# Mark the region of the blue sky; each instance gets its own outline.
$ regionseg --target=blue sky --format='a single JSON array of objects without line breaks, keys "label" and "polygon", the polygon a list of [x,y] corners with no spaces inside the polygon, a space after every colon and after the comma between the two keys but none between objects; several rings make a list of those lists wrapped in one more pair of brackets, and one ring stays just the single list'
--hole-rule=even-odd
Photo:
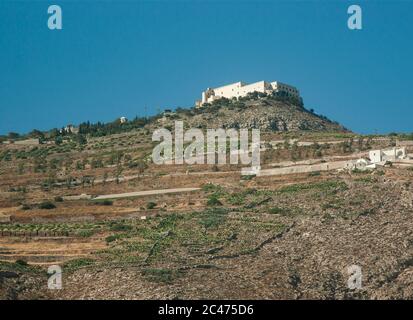
[{"label": "blue sky", "polygon": [[[0,135],[10,131],[27,132],[34,128],[43,130],[83,121],[109,121],[121,116],[131,117],[153,114],[158,110],[180,106],[189,108],[205,88],[240,81],[277,80],[295,85],[300,89],[306,105],[357,132],[364,133],[413,132],[413,41],[413,1],[149,1],[0,1]],[[361,5],[363,12],[363,31],[352,31],[347,28],[347,7],[355,3]],[[63,13],[63,30],[52,31],[47,28],[47,9],[50,4],[61,5]]]}]

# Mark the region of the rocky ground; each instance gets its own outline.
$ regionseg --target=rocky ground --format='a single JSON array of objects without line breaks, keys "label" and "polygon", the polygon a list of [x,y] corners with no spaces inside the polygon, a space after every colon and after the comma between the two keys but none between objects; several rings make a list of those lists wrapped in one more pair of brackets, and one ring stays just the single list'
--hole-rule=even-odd
[{"label": "rocky ground", "polygon": [[326,118],[309,111],[307,109],[287,101],[282,101],[269,97],[247,100],[239,102],[227,102],[218,100],[213,106],[202,107],[191,112],[181,113],[171,117],[167,117],[159,120],[165,127],[173,126],[173,121],[178,120],[183,120],[189,127],[202,128],[252,128],[259,129],[263,131],[282,132],[312,131],[341,132],[347,131],[343,126]]}]

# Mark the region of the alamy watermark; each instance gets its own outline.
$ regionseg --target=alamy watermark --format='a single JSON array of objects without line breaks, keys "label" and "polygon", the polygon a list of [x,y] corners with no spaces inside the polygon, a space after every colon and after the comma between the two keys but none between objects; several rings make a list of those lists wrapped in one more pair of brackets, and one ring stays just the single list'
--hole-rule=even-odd
[{"label": "alamy watermark", "polygon": [[360,6],[358,5],[352,5],[348,7],[347,12],[350,15],[347,21],[347,25],[350,30],[362,30],[362,10]]},{"label": "alamy watermark", "polygon": [[62,269],[60,266],[56,265],[53,265],[49,267],[47,271],[48,275],[50,275],[48,279],[48,289],[53,290],[58,290],[62,289]]},{"label": "alamy watermark", "polygon": [[[350,15],[347,20],[347,25],[350,30],[362,30],[362,10],[360,5],[352,4],[347,9],[347,13]],[[62,17],[62,10],[61,6],[57,5],[49,5],[47,12],[50,16],[48,18],[47,25],[50,30],[62,30],[63,26],[62,25],[63,22]]]},{"label": "alamy watermark", "polygon": [[48,8],[47,13],[50,14],[50,15],[47,22],[48,28],[51,30],[61,30],[62,28],[62,10],[60,6],[58,5],[50,5]]},{"label": "alamy watermark", "polygon": [[356,265],[352,265],[347,268],[347,272],[349,276],[347,283],[349,289],[352,290],[361,289],[362,287],[362,270],[360,266]]},{"label": "alamy watermark", "polygon": [[[249,138],[249,129],[208,129],[206,131],[206,139],[202,130],[197,128],[191,128],[184,132],[184,126],[182,121],[175,121],[174,135],[169,129],[163,128],[155,130],[152,136],[152,141],[162,141],[153,149],[152,156],[153,162],[158,165],[179,164],[207,164],[224,165],[228,163],[233,165],[237,164],[250,165],[250,168],[242,168],[241,174],[246,175],[257,174],[260,169],[260,129],[251,129],[251,144]],[[227,155],[229,155],[229,161],[227,161]]]}]

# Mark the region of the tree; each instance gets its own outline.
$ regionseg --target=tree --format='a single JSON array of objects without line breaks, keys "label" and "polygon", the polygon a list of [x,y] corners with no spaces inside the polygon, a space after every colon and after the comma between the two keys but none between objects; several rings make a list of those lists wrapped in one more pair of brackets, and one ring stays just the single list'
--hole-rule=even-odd
[{"label": "tree", "polygon": [[28,137],[33,138],[44,139],[44,133],[36,129],[32,130],[28,135]]},{"label": "tree", "polygon": [[314,150],[313,155],[317,157],[322,157],[322,150],[320,145],[319,145],[316,141],[313,145]]},{"label": "tree", "polygon": [[352,152],[353,150],[353,144],[354,140],[355,139],[351,138],[349,140],[348,146],[349,144],[349,152]]},{"label": "tree", "polygon": [[21,136],[17,133],[13,132],[9,132],[8,134],[8,138],[12,140],[17,139]]},{"label": "tree", "polygon": [[363,137],[360,136],[358,139],[358,148],[361,152],[363,149],[363,144],[364,140]]},{"label": "tree", "polygon": [[116,179],[116,183],[119,184],[120,182],[120,177],[123,171],[122,164],[119,162],[118,162],[115,169],[114,175]]},{"label": "tree", "polygon": [[82,162],[81,166],[82,164],[82,170],[85,170],[87,164],[88,166],[89,162],[87,159],[83,159]]},{"label": "tree", "polygon": [[50,190],[53,187],[56,182],[57,172],[54,170],[50,170],[48,176],[48,177],[45,182],[45,186],[47,186]]},{"label": "tree", "polygon": [[60,136],[56,136],[54,139],[56,145],[61,145],[63,142],[63,138]]},{"label": "tree", "polygon": [[291,158],[294,162],[295,161],[301,158],[301,153],[299,149],[297,141],[294,141],[293,145],[292,143],[291,152]]},{"label": "tree", "polygon": [[33,164],[34,166],[34,172],[36,173],[41,172],[39,171],[45,172],[45,169],[47,164],[47,160],[45,158],[35,155],[37,156],[34,156]]},{"label": "tree", "polygon": [[102,183],[103,181],[103,185],[106,185],[106,182],[108,178],[108,173],[106,172],[104,172],[103,178]]},{"label": "tree", "polygon": [[365,147],[366,149],[370,149],[371,148],[372,140],[373,142],[372,137],[368,137],[368,139],[367,139]]},{"label": "tree", "polygon": [[74,180],[72,176],[68,175],[70,176],[67,176],[66,181],[66,185],[67,189],[71,189],[70,188],[72,184],[73,179]]},{"label": "tree", "polygon": [[60,136],[60,133],[58,129],[56,128],[52,129],[51,129],[49,133],[49,137],[52,139],[54,139],[59,136]]},{"label": "tree", "polygon": [[147,165],[144,161],[140,160],[142,161],[139,161],[137,167],[139,174],[141,174],[146,170],[148,166]]},{"label": "tree", "polygon": [[50,160],[49,163],[49,167],[51,170],[55,170],[57,169],[59,164],[59,160],[55,158],[54,158]]},{"label": "tree", "polygon": [[21,175],[24,173],[24,164],[23,162],[19,162],[18,167],[18,174]]},{"label": "tree", "polygon": [[74,161],[70,158],[67,158],[65,162],[65,168],[66,170],[70,170],[72,166],[73,162]]},{"label": "tree", "polygon": [[289,139],[285,139],[283,145],[284,149],[287,150],[290,148],[290,144]]},{"label": "tree", "polygon": [[87,141],[86,137],[82,134],[77,134],[75,140],[79,145],[84,145],[88,142]]},{"label": "tree", "polygon": [[103,162],[101,158],[94,158],[93,160],[92,158],[91,165],[92,169],[98,168],[102,168],[104,167]]},{"label": "tree", "polygon": [[81,161],[79,159],[76,163],[76,170],[84,170],[84,166],[83,166]]}]

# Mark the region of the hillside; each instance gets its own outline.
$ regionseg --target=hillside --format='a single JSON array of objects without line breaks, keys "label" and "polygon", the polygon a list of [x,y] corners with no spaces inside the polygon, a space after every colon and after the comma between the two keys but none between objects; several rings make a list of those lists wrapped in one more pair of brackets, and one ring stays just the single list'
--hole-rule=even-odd
[{"label": "hillside", "polygon": [[[342,126],[306,110],[298,104],[266,97],[256,97],[238,101],[223,100],[201,109],[180,109],[146,119],[136,118],[122,124],[118,122],[82,125],[80,134],[67,133],[56,137],[55,142],[36,145],[0,144],[0,299],[335,299],[412,299],[413,223],[413,163],[395,163],[370,171],[336,169],[336,164],[368,156],[370,150],[387,149],[404,142],[409,142],[407,153],[413,154],[413,141],[408,141],[406,135],[362,136],[346,131]],[[262,130],[261,170],[266,174],[241,176],[242,165],[183,164],[157,165],[148,160],[154,146],[152,135],[154,129],[173,125],[180,118],[186,125],[203,128],[256,126]],[[48,290],[46,270],[50,265],[60,265],[63,271],[63,290]],[[355,290],[348,286],[349,275],[348,268],[355,265],[363,269],[362,287]],[[330,164],[330,169],[316,169]],[[44,140],[53,140],[45,134]]]}]

